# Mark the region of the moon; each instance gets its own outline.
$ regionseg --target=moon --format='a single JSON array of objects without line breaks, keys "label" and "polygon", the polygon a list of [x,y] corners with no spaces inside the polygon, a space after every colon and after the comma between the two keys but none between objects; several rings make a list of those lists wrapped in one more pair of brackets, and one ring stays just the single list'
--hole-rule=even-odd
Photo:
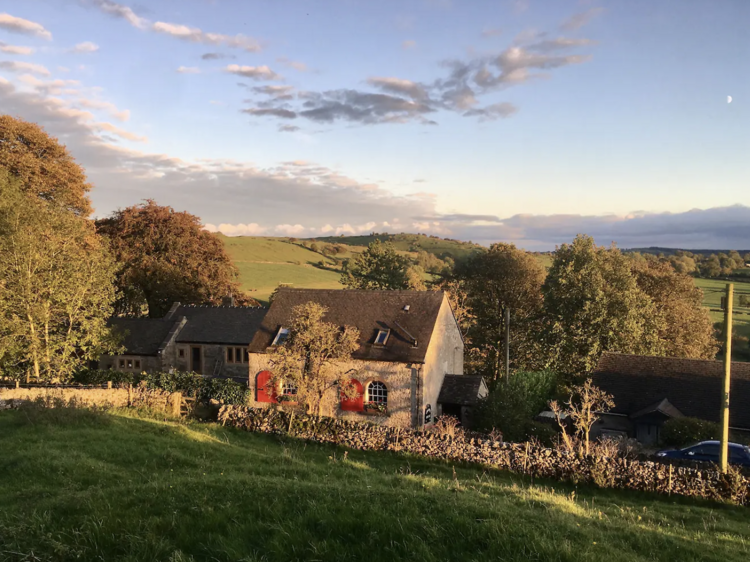
[{"label": "moon", "polygon": [[732,102],[732,96],[727,96],[727,102],[728,104]]}]

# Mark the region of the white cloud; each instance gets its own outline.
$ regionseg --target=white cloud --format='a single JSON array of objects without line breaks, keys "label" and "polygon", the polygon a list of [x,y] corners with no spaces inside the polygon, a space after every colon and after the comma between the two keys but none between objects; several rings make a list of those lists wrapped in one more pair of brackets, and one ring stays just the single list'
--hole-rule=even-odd
[{"label": "white cloud", "polygon": [[126,140],[143,143],[148,142],[148,138],[125,130],[107,122],[94,123],[92,126],[100,130],[106,131],[116,135]]},{"label": "white cloud", "polygon": [[145,29],[148,25],[148,20],[137,15],[135,13],[132,9],[128,7],[109,0],[90,0],[92,3],[105,13],[114,17],[123,19],[133,26],[140,29]]},{"label": "white cloud", "polygon": [[416,48],[417,44],[415,40],[406,40],[402,42],[402,48],[405,49],[411,49]]},{"label": "white cloud", "polygon": [[197,74],[201,72],[199,68],[197,67],[192,67],[180,66],[177,70],[178,73],[189,74]]},{"label": "white cloud", "polygon": [[7,70],[13,72],[27,72],[45,76],[49,76],[51,73],[47,68],[39,64],[22,61],[0,61],[0,69]]},{"label": "white cloud", "polygon": [[599,7],[594,7],[586,11],[575,14],[560,25],[560,29],[567,31],[575,31],[586,25],[603,11],[603,8]]},{"label": "white cloud", "polygon": [[31,47],[23,46],[17,46],[8,44],[0,41],[0,52],[13,55],[30,55],[34,53],[35,49]]},{"label": "white cloud", "polygon": [[32,21],[17,17],[15,17],[7,13],[0,13],[0,29],[4,29],[8,31],[40,37],[47,40],[51,40],[53,35],[40,24]]},{"label": "white cloud", "polygon": [[114,103],[94,99],[80,98],[75,101],[76,104],[89,109],[99,109],[107,112],[120,121],[125,122],[130,119],[130,110],[120,110]]},{"label": "white cloud", "polygon": [[261,50],[261,47],[257,40],[240,34],[232,36],[223,34],[205,32],[198,28],[192,28],[184,25],[164,22],[155,22],[152,27],[154,31],[165,34],[184,40],[196,43],[216,45],[225,45],[229,47],[242,49],[251,52],[257,52]]},{"label": "white cloud", "polygon": [[71,53],[85,54],[92,53],[98,51],[100,47],[96,44],[89,41],[76,44],[73,48],[69,49]]},{"label": "white cloud", "polygon": [[303,72],[307,71],[308,69],[306,64],[301,62],[291,60],[286,57],[279,57],[275,60],[280,63],[290,68],[294,69],[298,71]]},{"label": "white cloud", "polygon": [[280,80],[283,78],[273,71],[267,66],[245,66],[234,64],[232,64],[225,67],[224,70],[229,73],[241,76],[255,80]]},{"label": "white cloud", "polygon": [[211,232],[220,232],[228,236],[257,236],[265,234],[268,230],[268,228],[259,226],[257,223],[244,224],[242,223],[233,225],[231,224],[222,223],[217,226],[212,224],[205,224],[204,228]]}]

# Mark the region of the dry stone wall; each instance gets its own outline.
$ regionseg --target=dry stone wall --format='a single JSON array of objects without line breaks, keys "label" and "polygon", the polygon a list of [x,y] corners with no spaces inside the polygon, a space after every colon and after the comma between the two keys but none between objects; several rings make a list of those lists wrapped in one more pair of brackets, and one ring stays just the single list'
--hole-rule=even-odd
[{"label": "dry stone wall", "polygon": [[620,488],[732,502],[743,505],[750,505],[750,479],[735,471],[725,474],[710,468],[694,468],[620,458],[585,456],[528,444],[505,444],[486,438],[442,437],[435,433],[361,423],[335,418],[324,418],[295,414],[274,409],[251,408],[242,406],[222,406],[218,418],[222,424],[254,432],[289,435],[307,440],[344,446],[352,449],[402,452],[451,461],[476,463],[535,477],[590,484],[604,488]]}]

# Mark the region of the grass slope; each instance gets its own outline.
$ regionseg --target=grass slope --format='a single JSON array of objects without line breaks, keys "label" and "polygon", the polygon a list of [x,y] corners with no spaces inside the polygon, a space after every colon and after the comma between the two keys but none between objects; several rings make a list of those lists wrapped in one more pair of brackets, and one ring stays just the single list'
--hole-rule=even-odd
[{"label": "grass slope", "polygon": [[471,468],[383,453],[349,452],[325,446],[238,432],[214,425],[180,424],[136,417],[131,413],[94,414],[86,411],[0,411],[0,559],[6,561],[41,560],[174,561],[202,560],[225,561],[363,560],[369,562],[400,560],[523,561],[745,561],[750,555],[750,512],[745,508],[632,493],[536,483],[495,471]]},{"label": "grass slope", "polygon": [[377,239],[391,242],[396,250],[410,251],[412,247],[417,246],[427,252],[432,253],[440,257],[447,255],[456,258],[463,258],[477,251],[481,246],[473,243],[449,239],[435,238],[420,234],[377,234],[374,235],[323,237],[311,239],[317,241],[365,247]]}]

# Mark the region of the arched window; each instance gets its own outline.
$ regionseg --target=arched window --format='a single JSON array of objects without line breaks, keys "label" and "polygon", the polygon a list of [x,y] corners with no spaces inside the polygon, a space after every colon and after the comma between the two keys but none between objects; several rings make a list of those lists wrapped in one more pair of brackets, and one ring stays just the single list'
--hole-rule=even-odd
[{"label": "arched window", "polygon": [[340,409],[343,411],[356,411],[361,412],[364,408],[364,393],[362,384],[357,379],[351,379],[350,383],[356,392],[357,393],[356,397],[348,398],[342,392],[340,400]]},{"label": "arched window", "polygon": [[269,382],[272,376],[271,371],[260,371],[256,377],[256,402],[276,403],[277,402],[275,389],[269,389]]},{"label": "arched window", "polygon": [[375,406],[382,408],[387,408],[388,392],[386,385],[379,381],[373,381],[368,384],[367,389],[367,401],[368,405]]}]

